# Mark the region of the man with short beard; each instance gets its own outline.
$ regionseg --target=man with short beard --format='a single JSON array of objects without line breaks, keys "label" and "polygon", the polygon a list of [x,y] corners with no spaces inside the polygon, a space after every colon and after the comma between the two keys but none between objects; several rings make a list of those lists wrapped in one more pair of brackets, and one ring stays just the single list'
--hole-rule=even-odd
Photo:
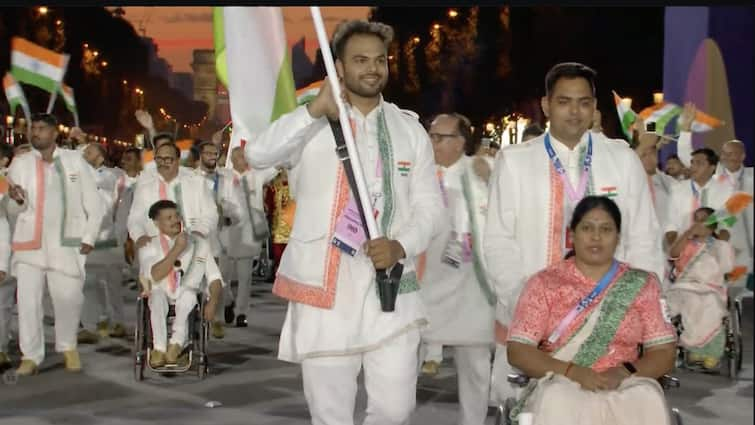
[{"label": "man with short beard", "polygon": [[92,250],[105,212],[97,192],[96,179],[91,167],[84,161],[80,152],[58,149],[55,143],[58,135],[56,118],[49,114],[37,114],[32,117],[32,151],[14,158],[8,173],[10,185],[7,205],[9,214],[16,217],[12,246],[13,254],[11,272],[18,280],[19,340],[23,359],[17,371],[18,376],[36,374],[45,356],[42,305],[43,290],[46,281],[55,311],[56,351],[63,352],[67,371],[80,371],[81,367],[76,338],[83,300],[82,290],[85,274],[85,258]]},{"label": "man with short beard", "polygon": [[[195,169],[195,173],[203,178],[212,195],[219,214],[219,221],[210,234],[209,241],[214,258],[218,263],[223,251],[219,235],[222,228],[239,223],[241,219],[241,210],[240,201],[241,195],[239,187],[232,184],[233,176],[231,169],[223,167],[217,168],[219,152],[218,146],[210,142],[202,142],[197,147],[200,157],[199,166]],[[220,317],[225,316],[226,323],[233,323],[233,298],[229,292],[231,287],[227,286],[225,297],[225,307],[224,312],[218,311],[219,318],[213,324],[213,334],[218,338],[224,337],[224,331]]]},{"label": "man with short beard", "polygon": [[[338,119],[338,109],[327,81],[309,104],[284,115],[246,145],[246,157],[252,167],[262,169],[274,166],[289,168],[292,194],[297,201],[293,227],[279,266],[273,292],[290,301],[279,344],[279,359],[301,363],[304,390],[313,424],[353,424],[355,400],[360,372],[364,371],[368,405],[365,425],[406,424],[416,403],[417,355],[420,328],[426,321],[418,291],[416,258],[423,252],[439,229],[443,207],[430,142],[417,116],[384,100],[381,94],[388,80],[388,47],[393,37],[393,28],[377,22],[349,21],[338,25],[333,38],[337,72],[343,81],[343,92],[350,106],[350,118],[370,200],[364,206],[365,214],[374,214],[383,237],[367,241],[360,237],[350,238],[351,231],[362,227],[347,205],[352,196],[340,161],[335,151],[335,140],[327,119]],[[383,312],[375,280],[375,269],[391,270],[400,261],[404,266],[394,312]]]}]

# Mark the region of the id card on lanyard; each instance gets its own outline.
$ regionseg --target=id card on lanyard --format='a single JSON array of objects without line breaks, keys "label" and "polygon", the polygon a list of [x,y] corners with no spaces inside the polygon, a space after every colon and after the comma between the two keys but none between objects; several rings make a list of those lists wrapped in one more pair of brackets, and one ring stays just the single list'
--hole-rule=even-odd
[{"label": "id card on lanyard", "polygon": [[699,192],[695,186],[695,184],[690,178],[690,186],[693,194],[692,205],[691,218],[694,223],[694,215],[695,211],[701,207],[705,206],[707,203],[707,189],[704,188]]},{"label": "id card on lanyard", "polygon": [[570,232],[568,230],[568,222],[570,221],[573,210],[585,195],[587,191],[587,185],[590,173],[592,161],[592,147],[593,147],[591,134],[588,134],[588,143],[586,153],[583,160],[582,169],[577,188],[573,187],[564,167],[557,155],[550,140],[550,134],[546,132],[544,146],[552,165],[562,182],[564,190],[567,196],[564,200],[563,209],[564,216],[563,245],[566,251],[573,249],[573,243]]}]

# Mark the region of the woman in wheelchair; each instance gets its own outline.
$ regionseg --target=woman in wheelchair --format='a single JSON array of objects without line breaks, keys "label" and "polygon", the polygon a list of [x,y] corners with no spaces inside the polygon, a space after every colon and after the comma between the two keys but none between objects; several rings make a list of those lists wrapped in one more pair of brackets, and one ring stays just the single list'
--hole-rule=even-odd
[{"label": "woman in wheelchair", "polygon": [[[651,424],[669,424],[670,420],[662,389],[656,380],[673,369],[676,351],[675,332],[670,320],[663,312],[660,286],[654,274],[633,268],[614,258],[620,235],[621,215],[615,203],[607,197],[587,196],[576,206],[570,225],[573,249],[564,260],[537,273],[529,279],[518,301],[508,338],[508,359],[510,364],[532,378],[510,416],[514,420],[520,412],[532,412],[535,425],[568,424],[594,425]],[[640,359],[637,347],[641,344],[644,350]]]},{"label": "woman in wheelchair", "polygon": [[671,259],[675,262],[672,277],[673,282],[665,292],[671,316],[681,315],[682,330],[679,345],[688,351],[688,360],[693,363],[702,362],[705,369],[712,369],[717,367],[724,352],[726,335],[723,319],[728,316],[727,305],[727,289],[724,276],[734,268],[735,255],[732,246],[716,234],[716,224],[706,225],[706,220],[714,213],[714,209],[703,207],[695,211],[693,224],[685,233],[678,237],[670,250]]},{"label": "woman in wheelchair", "polygon": [[[222,293],[222,278],[206,239],[182,231],[182,224],[177,205],[169,200],[161,200],[151,206],[148,213],[158,229],[160,233],[138,251],[142,280],[149,285],[142,294],[149,297],[150,320],[153,338],[153,349],[150,356],[150,367],[157,368],[169,364],[176,364],[187,340],[188,319],[197,302],[197,294],[202,290],[201,286],[204,277],[211,284],[209,288],[210,296],[204,310],[205,320],[212,320]],[[175,316],[169,345],[167,345],[167,314],[171,303],[175,303]]]}]

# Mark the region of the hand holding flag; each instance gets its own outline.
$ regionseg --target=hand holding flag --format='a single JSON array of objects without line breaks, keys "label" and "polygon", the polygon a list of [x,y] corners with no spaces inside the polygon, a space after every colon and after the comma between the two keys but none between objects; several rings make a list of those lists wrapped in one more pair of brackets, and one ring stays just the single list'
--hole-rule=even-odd
[{"label": "hand holding flag", "polygon": [[736,216],[742,212],[753,200],[753,196],[746,192],[736,192],[727,200],[723,208],[716,211],[708,217],[705,223],[706,226],[717,224],[721,224],[730,228],[736,223]]}]

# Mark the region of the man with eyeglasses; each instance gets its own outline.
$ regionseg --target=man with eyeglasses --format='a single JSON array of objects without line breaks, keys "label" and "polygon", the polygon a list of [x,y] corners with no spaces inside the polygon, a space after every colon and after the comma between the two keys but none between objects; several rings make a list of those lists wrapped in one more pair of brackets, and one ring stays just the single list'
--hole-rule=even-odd
[{"label": "man with eyeglasses", "polygon": [[84,281],[86,256],[92,251],[105,212],[98,194],[93,170],[83,159],[80,152],[57,148],[55,141],[58,136],[57,119],[51,114],[36,114],[32,117],[31,142],[33,150],[14,158],[7,175],[10,185],[6,207],[15,220],[12,248],[11,274],[17,277],[17,293],[19,316],[19,340],[23,359],[16,372],[19,376],[36,374],[45,354],[42,301],[45,282],[54,305],[56,351],[63,352],[66,370],[76,372],[81,370],[76,338],[84,296],[82,290]]},{"label": "man with eyeglasses", "polygon": [[464,155],[474,151],[472,144],[472,133],[469,120],[461,114],[441,114],[432,122],[429,133],[432,142],[437,170],[438,183],[442,193],[444,221],[440,232],[431,242],[426,252],[426,268],[419,291],[428,316],[429,326],[421,332],[424,345],[429,348],[431,356],[423,365],[422,372],[435,374],[442,356],[440,351],[443,345],[453,346],[458,381],[460,410],[459,425],[480,425],[484,423],[487,413],[491,371],[495,295],[487,278],[485,260],[481,251],[488,197],[487,180],[479,175],[474,163],[482,158]]},{"label": "man with eyeglasses", "polygon": [[202,177],[195,174],[191,171],[179,167],[180,151],[176,144],[169,143],[161,146],[155,151],[155,161],[157,168],[157,174],[149,175],[137,182],[131,208],[128,219],[128,231],[132,239],[136,241],[137,250],[145,245],[158,234],[156,226],[148,216],[148,209],[159,200],[171,200],[177,204],[187,231],[198,237],[208,238],[218,223],[218,212],[211,193]]}]

